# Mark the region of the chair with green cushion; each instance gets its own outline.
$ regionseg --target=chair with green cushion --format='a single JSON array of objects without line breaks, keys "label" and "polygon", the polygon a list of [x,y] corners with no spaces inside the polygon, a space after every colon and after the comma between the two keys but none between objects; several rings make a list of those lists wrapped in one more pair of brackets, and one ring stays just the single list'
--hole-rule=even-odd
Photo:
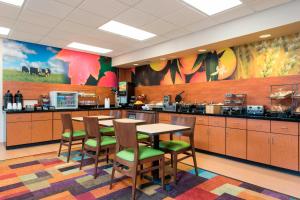
[{"label": "chair with green cushion", "polygon": [[[136,119],[140,120],[144,120],[145,122],[145,124],[151,124],[155,123],[155,115],[142,112],[137,112],[136,115]],[[139,142],[143,142],[149,145],[153,144],[152,143],[152,141],[148,134],[142,133],[143,132],[138,132],[138,136]]]},{"label": "chair with green cushion", "polygon": [[[139,146],[138,141],[138,135],[136,131],[136,124],[132,123],[127,123],[114,121],[115,135],[117,140],[116,151],[112,172],[111,178],[110,189],[112,189],[112,184],[114,176],[116,170],[121,173],[132,178],[133,183],[132,190],[132,199],[135,199],[136,188],[137,178],[138,175],[146,172],[155,170],[159,169],[162,183],[163,189],[165,189],[164,172],[164,152],[150,147],[144,146]],[[154,161],[159,161],[159,165],[150,167],[144,169],[138,168],[146,163],[151,163]]]},{"label": "chair with green cushion", "polygon": [[109,154],[110,150],[115,148],[116,143],[116,139],[114,137],[108,136],[102,136],[100,132],[99,133],[98,120],[97,118],[89,117],[84,117],[84,123],[86,134],[86,135],[82,151],[82,156],[81,160],[80,169],[82,169],[83,164],[84,156],[87,155],[95,159],[95,163],[94,178],[98,177],[97,176],[97,171],[100,153],[105,150],[106,160],[108,163]]},{"label": "chair with green cushion", "polygon": [[81,130],[74,130],[73,127],[71,114],[62,114],[61,116],[63,129],[60,144],[58,155],[60,157],[62,145],[68,146],[68,152],[67,161],[68,163],[70,159],[71,149],[72,145],[83,144],[85,137],[86,134],[85,131]]},{"label": "chair with green cushion", "polygon": [[[182,137],[187,137],[189,142],[187,142],[183,140],[173,140],[173,136],[174,135],[170,134],[170,140],[168,141],[160,141],[159,146],[160,149],[166,153],[170,153],[171,155],[171,162],[173,169],[173,174],[175,185],[177,182],[177,163],[181,161],[190,157],[192,157],[194,162],[195,174],[198,176],[197,164],[196,159],[194,144],[194,131],[196,118],[194,117],[172,116],[171,117],[171,123],[175,125],[178,125],[187,126],[191,128],[189,131],[180,132],[176,133],[176,135],[180,135]],[[185,154],[185,156],[179,159],[178,158],[178,154]]]},{"label": "chair with green cushion", "polygon": [[[112,127],[104,127],[100,128],[100,131],[102,135],[110,136],[114,136],[114,128]],[[110,110],[110,114],[109,115],[114,117],[114,119],[120,119],[122,114],[120,110]]]}]

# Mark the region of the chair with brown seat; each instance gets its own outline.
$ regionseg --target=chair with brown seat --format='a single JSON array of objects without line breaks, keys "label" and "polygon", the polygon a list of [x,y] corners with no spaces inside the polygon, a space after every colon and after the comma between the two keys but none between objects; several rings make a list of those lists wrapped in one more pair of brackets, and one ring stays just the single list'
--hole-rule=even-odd
[{"label": "chair with brown seat", "polygon": [[[114,128],[112,127],[102,127],[101,126],[100,131],[102,134],[102,135],[113,136],[114,134]],[[120,110],[110,110],[110,114],[109,115],[114,117],[114,119],[120,119],[122,116],[122,114]]]},{"label": "chair with brown seat", "polygon": [[[175,185],[177,182],[177,163],[181,161],[190,157],[194,158],[193,159],[194,166],[195,170],[195,174],[198,176],[197,164],[196,159],[194,143],[194,131],[196,118],[194,117],[172,116],[171,117],[171,124],[178,125],[187,126],[191,128],[189,131],[180,132],[175,134],[182,136],[180,137],[186,137],[190,140],[188,142],[181,140],[173,140],[173,136],[174,135],[170,134],[170,140],[168,141],[160,141],[159,148],[166,153],[170,153],[171,155],[171,162],[173,169],[173,174]],[[185,154],[185,156],[179,159],[178,158],[178,154]]]},{"label": "chair with brown seat", "polygon": [[60,156],[61,152],[62,145],[68,146],[68,152],[67,161],[68,163],[70,159],[71,149],[72,145],[83,144],[85,137],[86,134],[85,131],[81,130],[74,130],[73,127],[71,114],[61,114],[62,124],[63,128],[62,131],[62,135],[59,149],[58,156]]},{"label": "chair with brown seat", "polygon": [[[141,112],[137,112],[136,114],[136,118],[134,119],[143,120],[145,121],[145,124],[151,124],[155,123],[155,116],[151,114],[152,115],[145,113]],[[138,138],[139,142],[146,142],[147,144],[151,144],[151,139],[148,134],[142,133],[143,132],[138,132]]]},{"label": "chair with brown seat", "polygon": [[97,118],[89,117],[84,117],[84,123],[86,134],[86,135],[82,151],[82,156],[81,160],[80,169],[82,168],[84,157],[86,155],[95,159],[95,163],[94,178],[98,177],[97,176],[97,171],[100,153],[103,151],[105,152],[107,162],[108,162],[109,150],[110,149],[114,149],[116,144],[116,140],[114,137],[108,136],[102,136],[100,132],[99,133],[98,120]]},{"label": "chair with brown seat", "polygon": [[[111,177],[110,189],[112,189],[112,183],[114,178],[115,170],[127,176],[131,177],[133,182],[132,191],[132,199],[135,199],[137,177],[139,174],[159,169],[160,171],[161,178],[163,189],[165,189],[164,172],[164,152],[150,147],[144,146],[139,146],[138,141],[136,129],[136,123],[125,123],[114,121],[115,135],[117,140],[116,151]],[[139,166],[144,164],[153,162],[154,161],[159,161],[159,165],[150,167],[143,169],[139,169]]]}]

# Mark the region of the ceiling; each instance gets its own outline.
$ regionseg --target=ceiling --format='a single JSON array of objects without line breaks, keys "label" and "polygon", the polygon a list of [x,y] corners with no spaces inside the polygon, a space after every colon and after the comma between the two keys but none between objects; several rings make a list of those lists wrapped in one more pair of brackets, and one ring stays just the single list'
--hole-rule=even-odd
[{"label": "ceiling", "polygon": [[[177,38],[186,35],[235,19],[292,1],[293,0],[242,0],[242,5],[224,12],[209,17],[186,6],[179,0],[25,0],[24,4],[21,8],[2,3],[0,3],[0,27],[1,25],[12,29],[7,38],[59,47],[65,48],[67,44],[73,41],[106,48],[114,50],[110,53],[105,55],[114,57]],[[157,37],[144,41],[139,41],[119,36],[103,31],[97,30],[97,28],[112,19],[157,34]]]}]

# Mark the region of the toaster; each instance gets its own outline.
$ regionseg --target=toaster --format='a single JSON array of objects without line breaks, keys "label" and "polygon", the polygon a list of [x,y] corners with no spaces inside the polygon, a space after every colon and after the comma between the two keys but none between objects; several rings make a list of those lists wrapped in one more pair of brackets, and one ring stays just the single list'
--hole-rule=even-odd
[{"label": "toaster", "polygon": [[247,108],[247,115],[264,115],[264,106],[260,105],[248,105]]}]

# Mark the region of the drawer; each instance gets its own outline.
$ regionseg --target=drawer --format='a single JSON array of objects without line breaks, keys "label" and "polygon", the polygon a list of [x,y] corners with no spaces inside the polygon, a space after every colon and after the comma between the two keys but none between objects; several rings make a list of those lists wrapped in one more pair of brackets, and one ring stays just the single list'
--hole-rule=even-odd
[{"label": "drawer", "polygon": [[211,126],[224,127],[225,127],[225,117],[217,117],[209,116],[208,121],[209,121],[209,125]]},{"label": "drawer", "polygon": [[197,116],[196,119],[196,124],[203,125],[208,125],[208,116]]},{"label": "drawer", "polygon": [[260,120],[252,119],[248,119],[247,122],[247,130],[263,132],[270,132],[270,121],[268,120]]},{"label": "drawer", "polygon": [[88,111],[89,116],[96,116],[100,115],[100,111],[96,110],[94,111]]},{"label": "drawer", "polygon": [[60,120],[61,119],[61,115],[64,114],[71,114],[71,112],[53,112],[53,119],[59,119]]},{"label": "drawer", "polygon": [[226,125],[229,128],[244,129],[248,128],[247,127],[247,121],[246,119],[234,118],[227,118]]},{"label": "drawer", "polygon": [[274,133],[278,133],[292,135],[299,135],[298,130],[298,123],[296,122],[291,122],[275,121],[271,121],[271,132]]},{"label": "drawer", "polygon": [[72,117],[83,117],[88,116],[88,111],[74,111],[76,112],[72,112]]},{"label": "drawer", "polygon": [[31,113],[24,113],[20,114],[8,114],[6,115],[7,121],[8,122],[30,122],[31,120]]},{"label": "drawer", "polygon": [[52,120],[52,112],[48,112],[46,113],[32,113],[32,121],[41,121],[48,120]]},{"label": "drawer", "polygon": [[159,121],[168,121],[168,123],[171,119],[171,114],[159,113]]}]

